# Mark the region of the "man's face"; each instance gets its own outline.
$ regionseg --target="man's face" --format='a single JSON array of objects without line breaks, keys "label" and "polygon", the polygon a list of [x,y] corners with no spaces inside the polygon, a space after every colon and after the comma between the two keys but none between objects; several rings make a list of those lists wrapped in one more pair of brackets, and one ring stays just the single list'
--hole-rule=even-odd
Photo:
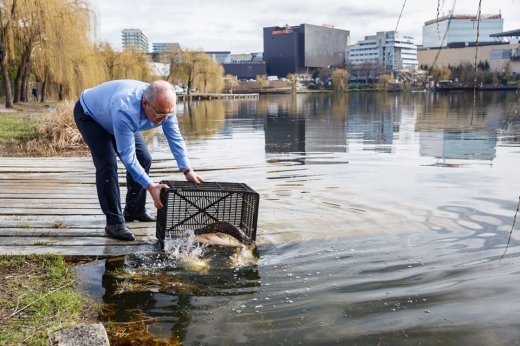
[{"label": "man's face", "polygon": [[147,117],[152,123],[156,124],[160,124],[174,114],[176,106],[175,100],[173,100],[163,97],[158,96],[155,103],[154,107],[145,99],[142,100],[142,105],[144,110]]}]

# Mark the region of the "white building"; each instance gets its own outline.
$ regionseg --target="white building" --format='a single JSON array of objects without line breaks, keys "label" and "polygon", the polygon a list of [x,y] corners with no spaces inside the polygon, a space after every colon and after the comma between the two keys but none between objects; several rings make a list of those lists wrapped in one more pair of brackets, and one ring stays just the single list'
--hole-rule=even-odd
[{"label": "white building", "polygon": [[398,70],[407,69],[412,70],[416,69],[418,65],[417,56],[417,48],[413,42],[413,37],[404,36],[400,37],[398,32],[390,31],[388,32],[379,32],[375,35],[369,36],[365,36],[365,39],[354,45],[348,46],[346,50],[346,62],[354,65],[358,65],[367,62],[381,64],[385,70]]},{"label": "white building", "polygon": [[139,29],[122,29],[122,42],[123,50],[128,51],[139,51],[144,53],[148,53],[149,48],[149,44],[147,36]]},{"label": "white building", "polygon": [[502,32],[504,22],[501,14],[487,15],[481,15],[480,18],[475,15],[455,15],[451,14],[444,16],[425,22],[422,35],[422,48],[433,48],[446,47],[453,43],[476,43],[478,32],[478,40],[480,43],[487,42],[495,42],[491,35]]}]

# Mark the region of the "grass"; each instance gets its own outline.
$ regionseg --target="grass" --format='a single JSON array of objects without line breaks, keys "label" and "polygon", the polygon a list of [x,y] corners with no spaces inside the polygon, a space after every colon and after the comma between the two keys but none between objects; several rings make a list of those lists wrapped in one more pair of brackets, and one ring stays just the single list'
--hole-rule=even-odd
[{"label": "grass", "polygon": [[61,102],[52,104],[42,104],[28,103],[16,105],[12,112],[0,112],[0,156],[36,156],[40,157],[51,156],[84,156],[88,151],[76,126],[73,116],[74,101],[66,100]]},{"label": "grass", "polygon": [[36,129],[38,122],[35,118],[30,116],[24,115],[21,116],[15,113],[5,113],[0,115],[0,143],[6,144],[7,143],[19,143],[21,140],[30,138],[35,136],[37,132]]},{"label": "grass", "polygon": [[88,298],[76,292],[76,286],[75,273],[71,263],[66,262],[63,256],[14,256],[0,255],[0,345],[49,345],[49,337],[57,330],[84,323],[90,314]]}]

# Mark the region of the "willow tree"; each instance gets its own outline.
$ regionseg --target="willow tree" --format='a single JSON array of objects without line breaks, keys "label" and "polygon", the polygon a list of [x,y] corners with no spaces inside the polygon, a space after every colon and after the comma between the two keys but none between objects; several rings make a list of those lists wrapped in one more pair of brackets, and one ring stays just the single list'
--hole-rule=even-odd
[{"label": "willow tree", "polygon": [[206,57],[201,59],[197,73],[194,81],[194,85],[203,93],[220,93],[224,86],[224,81],[223,77],[224,73],[224,68],[217,62],[206,54],[205,53]]},{"label": "willow tree", "polygon": [[225,88],[231,91],[231,93],[235,85],[238,85],[238,81],[237,76],[232,75],[230,74],[226,74],[223,79],[224,84]]},{"label": "willow tree", "polygon": [[178,79],[182,69],[181,68],[183,57],[184,52],[180,46],[176,47],[172,47],[159,55],[159,61],[168,65],[168,73],[165,77],[165,81],[166,80],[172,83],[178,83],[179,81]]},{"label": "willow tree", "polygon": [[[30,72],[30,63],[31,57],[34,47],[38,44],[39,38],[41,20],[38,16],[38,11],[36,1],[17,1],[18,5],[12,13],[12,19],[18,23],[10,28],[13,34],[14,44],[14,51],[15,59],[12,60],[12,63],[17,65],[16,74],[14,82],[14,95],[13,102],[28,101],[27,93],[28,83]],[[14,2],[13,6],[17,5]]]},{"label": "willow tree", "polygon": [[151,81],[151,69],[144,54],[144,53],[136,51],[117,51],[112,48],[110,44],[105,42],[98,45],[96,49],[98,54],[100,55],[99,59],[101,59],[103,68],[108,80],[121,79],[133,79],[145,81]]},{"label": "willow tree", "polygon": [[258,88],[260,92],[264,90],[263,89],[269,86],[269,82],[266,75],[257,75],[256,77],[255,84]]},{"label": "willow tree", "polygon": [[287,75],[286,78],[288,84],[291,88],[291,93],[296,93],[297,86],[298,82],[298,75],[296,74],[291,74],[291,73]]},{"label": "willow tree", "polygon": [[46,93],[46,89],[50,83],[56,84],[58,91],[58,99],[69,98],[76,98],[83,89],[93,86],[107,80],[107,74],[104,68],[102,59],[91,42],[91,37],[93,37],[96,18],[87,1],[81,0],[31,0],[40,2],[39,12],[41,17],[41,41],[34,57],[35,62],[33,72],[37,78],[43,81],[42,92],[42,102]]},{"label": "willow tree", "polygon": [[208,64],[208,59],[212,59],[208,55],[201,51],[183,50],[180,59],[180,64],[176,68],[175,72],[177,77],[181,79],[188,88],[188,93],[190,93],[191,88],[195,86],[200,90],[200,85],[195,85],[196,80],[200,72],[204,70],[204,64]]},{"label": "willow tree", "polygon": [[344,92],[348,90],[349,84],[349,76],[348,72],[344,69],[342,69],[338,68],[333,71],[331,76],[333,85],[334,91],[339,92]]},{"label": "willow tree", "polygon": [[395,83],[395,79],[393,78],[391,74],[380,74],[382,75],[378,76],[378,83],[377,81],[378,88],[379,90],[386,91],[388,90],[388,84],[391,83]]},{"label": "willow tree", "polygon": [[[0,0],[1,22],[1,39],[6,45],[10,60],[10,67],[16,69],[14,102],[27,100],[28,83],[32,72],[40,80],[44,81],[42,88],[42,101],[45,100],[47,82],[51,81],[60,85],[60,95],[76,96],[84,86],[94,84],[105,77],[100,71],[90,40],[95,18],[86,0]],[[9,78],[4,78],[5,89],[10,91]]]},{"label": "willow tree", "polygon": [[429,72],[429,74],[435,82],[442,80],[448,80],[450,79],[452,74],[450,69],[446,67],[432,67]]},{"label": "willow tree", "polygon": [[1,71],[6,97],[5,108],[13,108],[13,99],[11,91],[11,86],[8,68],[9,63],[14,57],[14,37],[12,28],[13,26],[13,22],[17,22],[13,18],[16,12],[17,6],[17,0],[0,0],[0,41],[3,43],[6,57],[1,64]]}]

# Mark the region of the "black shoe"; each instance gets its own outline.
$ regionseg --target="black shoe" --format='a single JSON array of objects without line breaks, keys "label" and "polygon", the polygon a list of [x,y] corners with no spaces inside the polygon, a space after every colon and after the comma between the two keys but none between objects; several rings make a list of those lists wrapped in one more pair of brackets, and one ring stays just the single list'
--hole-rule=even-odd
[{"label": "black shoe", "polygon": [[126,222],[138,221],[147,222],[154,222],[156,221],[156,217],[151,215],[147,212],[142,213],[140,214],[136,214],[124,212],[124,217]]},{"label": "black shoe", "polygon": [[121,240],[131,241],[135,240],[135,236],[131,233],[126,224],[122,224],[108,225],[105,227],[105,231],[110,237]]}]

